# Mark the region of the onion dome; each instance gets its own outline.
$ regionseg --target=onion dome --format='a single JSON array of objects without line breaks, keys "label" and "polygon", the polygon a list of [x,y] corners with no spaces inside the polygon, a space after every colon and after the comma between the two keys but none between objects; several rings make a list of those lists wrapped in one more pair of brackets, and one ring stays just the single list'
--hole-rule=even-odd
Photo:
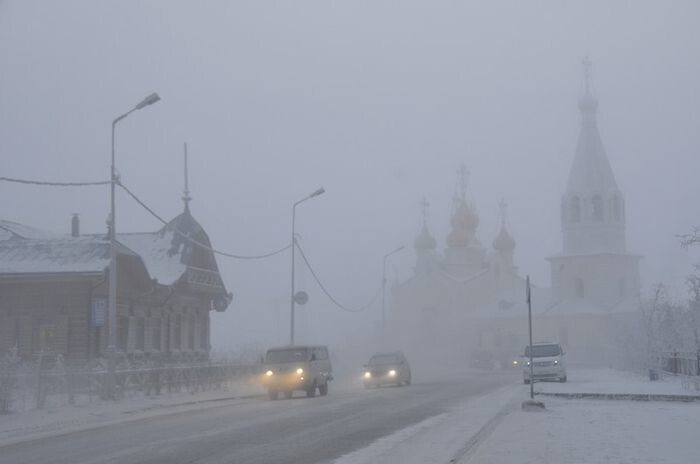
[{"label": "onion dome", "polygon": [[500,252],[509,252],[514,250],[515,246],[515,241],[508,232],[505,227],[502,227],[498,235],[494,240],[493,245],[494,249]]},{"label": "onion dome", "polygon": [[461,200],[459,205],[455,214],[452,219],[452,226],[457,228],[457,223],[461,229],[462,228],[468,230],[474,230],[478,227],[479,223],[479,218],[475,211],[467,205],[465,201]]},{"label": "onion dome", "polygon": [[436,240],[432,236],[428,230],[426,225],[424,224],[421,232],[416,239],[414,243],[415,250],[422,251],[435,250],[437,245]]},{"label": "onion dome", "polygon": [[590,116],[594,115],[598,107],[598,99],[589,93],[587,93],[581,97],[578,104],[580,110],[582,114],[586,116]]}]

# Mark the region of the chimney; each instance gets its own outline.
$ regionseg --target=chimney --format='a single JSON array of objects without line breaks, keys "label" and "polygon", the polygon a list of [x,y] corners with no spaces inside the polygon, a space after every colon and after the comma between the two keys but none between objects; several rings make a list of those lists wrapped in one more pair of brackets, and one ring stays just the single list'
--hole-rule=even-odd
[{"label": "chimney", "polygon": [[80,225],[79,214],[77,213],[73,213],[72,217],[71,226],[71,236],[74,237],[79,237],[80,233]]}]

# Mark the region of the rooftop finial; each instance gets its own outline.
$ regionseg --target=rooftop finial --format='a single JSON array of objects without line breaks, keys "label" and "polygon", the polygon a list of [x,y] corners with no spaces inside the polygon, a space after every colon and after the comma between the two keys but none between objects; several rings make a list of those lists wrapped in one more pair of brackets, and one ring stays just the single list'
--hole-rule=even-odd
[{"label": "rooftop finial", "polygon": [[502,197],[499,203],[499,204],[501,223],[501,228],[505,228],[506,224],[507,208],[507,204],[503,198]]},{"label": "rooftop finial", "polygon": [[465,165],[461,163],[457,171],[458,177],[458,185],[460,197],[462,201],[466,201],[466,187],[468,179],[469,173]]},{"label": "rooftop finial", "polygon": [[583,71],[584,75],[585,95],[590,95],[591,80],[591,76],[592,62],[588,56],[585,56],[582,62]]},{"label": "rooftop finial", "polygon": [[429,203],[426,198],[425,195],[420,203],[423,221],[424,226],[427,225],[427,221],[429,210]]},{"label": "rooftop finial", "polygon": [[185,141],[184,146],[184,194],[182,198],[185,206],[185,211],[189,213],[189,203],[192,199],[189,194],[188,177],[188,155],[187,144]]}]

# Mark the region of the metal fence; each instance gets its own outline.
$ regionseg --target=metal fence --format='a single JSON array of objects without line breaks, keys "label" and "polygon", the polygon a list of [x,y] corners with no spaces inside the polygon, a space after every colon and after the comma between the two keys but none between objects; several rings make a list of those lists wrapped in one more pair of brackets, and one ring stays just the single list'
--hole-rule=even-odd
[{"label": "metal fence", "polygon": [[[5,360],[0,362],[0,413],[6,413],[16,409],[25,409],[44,408],[49,400],[58,401],[62,403],[75,404],[78,397],[89,400],[105,398],[107,390],[107,372],[104,368],[88,369],[79,369],[60,366],[47,368],[39,364],[14,364]],[[193,393],[207,391],[229,389],[233,383],[244,381],[259,373],[261,365],[207,362],[201,363],[125,368],[116,370],[116,393],[118,398],[122,398],[132,393],[139,393],[145,395],[159,395],[164,393],[181,392]],[[15,407],[20,403],[22,407]]]},{"label": "metal fence", "polygon": [[657,369],[670,374],[689,376],[700,376],[700,350],[696,352],[681,352],[677,351],[667,352],[659,352],[652,356],[652,368]]}]

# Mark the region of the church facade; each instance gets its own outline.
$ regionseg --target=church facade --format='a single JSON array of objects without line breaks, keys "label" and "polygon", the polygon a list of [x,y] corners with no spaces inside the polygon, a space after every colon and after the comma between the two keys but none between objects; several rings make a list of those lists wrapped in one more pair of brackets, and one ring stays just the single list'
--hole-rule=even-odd
[{"label": "church facade", "polygon": [[[579,101],[581,128],[565,192],[561,201],[563,251],[547,258],[551,266],[551,287],[532,285],[534,341],[556,341],[562,343],[573,363],[608,364],[618,345],[618,328],[631,323],[639,306],[640,285],[639,272],[639,256],[629,252],[626,247],[625,202],[623,193],[619,190],[596,124],[597,99],[592,95],[589,83],[590,63],[584,62],[585,89]],[[434,356],[435,351],[451,353],[454,361],[460,363],[486,354],[496,364],[506,364],[521,353],[528,339],[527,308],[525,301],[526,284],[514,261],[515,240],[508,230],[505,202],[501,203],[501,230],[486,248],[478,238],[479,217],[474,206],[466,200],[463,171],[458,190],[454,198],[449,233],[446,239],[444,253],[438,252],[436,239],[430,234],[425,206],[422,229],[415,241],[416,263],[413,275],[393,288],[391,317],[393,342],[417,358]]]}]

